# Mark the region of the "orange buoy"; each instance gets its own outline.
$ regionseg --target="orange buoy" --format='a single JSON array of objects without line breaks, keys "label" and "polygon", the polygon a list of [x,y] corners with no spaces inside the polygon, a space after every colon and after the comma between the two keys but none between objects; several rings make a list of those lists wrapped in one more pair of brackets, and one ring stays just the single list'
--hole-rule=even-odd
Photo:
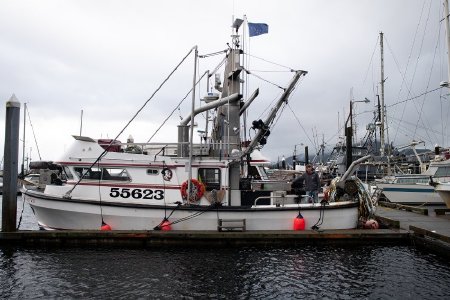
[{"label": "orange buoy", "polygon": [[102,221],[101,231],[108,231],[112,230],[111,226],[103,222]]},{"label": "orange buoy", "polygon": [[367,229],[378,229],[379,227],[379,225],[377,221],[373,219],[368,219],[364,224],[364,228]]},{"label": "orange buoy", "polygon": [[171,229],[171,224],[168,220],[164,220],[161,224],[160,227],[162,231],[170,231]]},{"label": "orange buoy", "polygon": [[300,212],[299,212],[298,216],[294,219],[294,230],[304,230],[306,225],[305,219],[303,217]]}]

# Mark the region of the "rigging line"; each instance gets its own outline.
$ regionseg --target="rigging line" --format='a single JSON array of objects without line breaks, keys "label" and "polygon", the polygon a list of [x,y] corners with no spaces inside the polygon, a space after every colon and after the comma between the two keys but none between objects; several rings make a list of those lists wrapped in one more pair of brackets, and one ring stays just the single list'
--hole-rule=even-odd
[{"label": "rigging line", "polygon": [[[147,142],[148,144],[153,138],[171,117],[177,109],[179,109],[181,105],[191,93],[193,90],[193,88],[191,88],[187,93],[181,100],[168,116],[157,129],[149,139]],[[195,85],[195,87],[206,74],[205,72],[198,80]]]},{"label": "rigging line", "polygon": [[[446,145],[447,143],[444,139],[444,132],[447,132],[448,125],[449,123],[450,108],[450,104],[447,100],[448,105],[447,114],[446,112],[447,117],[445,119],[441,117],[442,120],[448,120],[444,123],[443,121],[442,124],[442,139],[443,137],[442,145]],[[441,95],[439,99],[445,99],[445,97]],[[441,113],[444,113],[444,109],[441,109]],[[443,104],[443,101],[441,100],[441,108]]]},{"label": "rigging line", "polygon": [[228,50],[229,49],[224,49],[226,50],[223,50],[207,54],[197,56],[200,58],[207,58],[213,56],[220,55],[227,52]]},{"label": "rigging line", "polygon": [[105,225],[106,223],[104,222],[103,215],[102,201],[101,192],[101,178],[103,177],[103,173],[105,170],[104,168],[100,168],[100,162],[98,162],[97,167],[98,168],[101,170],[100,173],[98,180],[98,186],[99,202],[100,210],[101,222],[101,226]]},{"label": "rigging line", "polygon": [[408,137],[412,139],[410,140],[416,140],[416,139],[426,141],[432,142],[432,141],[423,136],[418,134],[412,135],[412,130],[409,129],[403,126],[400,126],[401,123],[404,123],[404,121],[402,122],[397,121],[399,120],[391,121],[391,124],[394,125],[394,124],[398,126],[398,131]]},{"label": "rigging line", "polygon": [[[431,11],[431,7],[432,1],[430,1],[430,4],[428,14],[425,25],[424,32],[422,38],[421,45],[419,53],[419,55],[421,54],[424,41],[428,24],[429,19]],[[422,115],[424,102],[426,98],[426,95],[424,95],[424,100],[422,101],[422,105],[419,112],[417,105],[416,108],[416,109],[419,115],[419,118],[417,122],[418,124],[422,119],[422,124],[423,122]],[[431,73],[428,81],[426,90],[428,90],[429,84],[431,77]],[[434,64],[434,61],[436,53],[436,47],[435,50],[433,58],[433,62]],[[418,63],[419,59],[419,57],[418,55],[416,67],[417,68]],[[432,65],[432,70],[433,68],[433,64]],[[412,87],[412,83],[411,81],[411,85]],[[416,69],[415,70],[416,73]]]},{"label": "rigging line", "polygon": [[[403,87],[404,81],[406,81],[406,74],[408,67],[409,62],[407,62],[407,66],[404,73],[401,70],[400,64],[399,63],[386,37],[385,36],[385,40],[388,48],[392,56],[398,71],[400,73],[402,80],[402,81],[398,95],[399,98]],[[408,89],[407,85],[406,88]]]},{"label": "rigging line", "polygon": [[[403,88],[403,86],[406,80],[406,76],[410,63],[414,47],[421,22],[425,6],[425,2],[424,0],[423,4],[419,18],[419,22],[417,24],[415,34],[414,32],[413,42],[411,46],[410,52],[408,56],[408,57],[404,74],[403,78],[398,95],[399,98],[400,96],[400,94]],[[408,88],[408,86],[405,87]]]},{"label": "rigging line", "polygon": [[199,210],[196,212],[190,215],[176,220],[170,223],[172,224],[176,224],[181,222],[186,221],[201,215],[207,212],[212,210],[216,205],[214,204],[212,204],[208,206],[203,210]]},{"label": "rigging line", "polygon": [[287,105],[291,111],[293,113],[294,117],[299,125],[302,129],[308,139],[311,144],[313,144],[313,143],[311,139],[303,126],[300,122],[299,118],[297,116],[289,104],[287,104]]},{"label": "rigging line", "polygon": [[283,90],[283,91],[287,89],[285,88],[284,88],[270,81],[265,79],[260,76],[255,74],[244,68],[243,68],[246,72],[247,74],[252,75],[261,80],[266,82],[279,88]]},{"label": "rigging line", "polygon": [[[174,113],[177,109],[179,110],[181,105],[184,101],[190,94],[192,92],[193,88],[191,88],[185,96],[172,111],[169,115],[163,122],[149,139],[147,142],[148,144],[153,138],[165,124],[168,120]],[[215,68],[210,74],[212,74],[216,73],[219,68],[226,62],[227,57],[225,57]],[[196,83],[196,86],[200,81],[206,74],[205,72],[199,79]],[[180,119],[181,117],[181,112],[180,114]]]},{"label": "rigging line", "polygon": [[[125,126],[109,144],[97,158],[91,165],[89,168],[91,168],[98,162],[99,162],[102,157],[105,156],[109,149],[112,145],[125,130],[138,115],[148,103],[150,101],[151,101],[156,94],[169,79],[181,65],[183,63],[196,47],[195,45],[183,58],[158,87],[153,93],[150,97],[141,107],[129,121]],[[83,179],[87,173],[87,172],[83,174],[82,174],[79,179],[70,190],[66,192],[65,197],[69,197],[69,196],[72,192],[78,185]]]},{"label": "rigging line", "polygon": [[[416,125],[410,122],[404,121],[404,120],[402,121],[394,117],[389,118],[392,119],[392,123],[395,122],[397,123],[395,124],[403,124],[403,126],[401,126],[405,129],[406,128],[405,124],[412,127]],[[428,130],[433,133],[436,134],[444,134],[445,132],[443,131],[441,132],[435,129],[423,127],[418,127],[421,129]]]},{"label": "rigging line", "polygon": [[406,130],[400,126],[399,125],[398,131],[404,135],[412,140],[416,140],[416,139],[424,141],[427,141],[431,143],[433,142],[426,139],[426,138],[420,135],[412,136],[411,131],[407,130]]},{"label": "rigging line", "polygon": [[436,91],[442,89],[442,87],[439,87],[432,90],[423,92],[423,93],[417,96],[400,101],[389,105],[385,105],[386,107],[387,108],[395,106],[408,101],[411,101],[420,97],[426,94],[428,94]]},{"label": "rigging line", "polygon": [[294,69],[284,65],[281,65],[281,64],[270,61],[257,56],[249,54],[249,53],[244,52],[244,54],[246,54],[251,57],[259,59],[268,63],[270,63],[284,68],[288,69],[292,72],[296,71]]},{"label": "rigging line", "polygon": [[28,106],[27,113],[28,117],[31,129],[32,129],[32,131],[34,139],[38,154],[40,160],[42,160],[40,153],[39,147],[37,141],[36,136],[34,131],[34,127],[32,123],[29,111],[29,107]]},{"label": "rigging line", "polygon": [[377,40],[375,44],[374,50],[373,50],[369,65],[368,66],[366,73],[364,77],[364,78],[362,85],[363,83],[363,87],[365,83],[370,69],[370,67],[372,64],[376,49],[377,49],[378,41],[379,43],[379,36],[377,36]]},{"label": "rigging line", "polygon": [[278,99],[281,94],[281,93],[277,95],[271,102],[267,107],[266,105],[266,107],[258,117],[257,119],[263,118],[262,117],[265,113],[267,116],[269,112],[268,112],[273,106],[274,102]]},{"label": "rigging line", "polygon": [[254,69],[250,71],[253,72],[270,73],[268,72],[272,73],[288,73],[288,72],[290,73],[291,71],[283,71],[267,70],[258,70]]},{"label": "rigging line", "polygon": [[[416,124],[416,128],[415,131],[417,131],[418,124],[419,120],[421,121],[423,126],[427,125],[426,127],[432,128],[428,121],[427,123],[429,124],[424,124],[427,120],[421,117],[424,113],[423,110],[427,95],[424,95],[418,121]],[[427,84],[426,89],[427,91],[430,85],[432,74],[434,68],[434,64],[437,52],[437,51],[439,44],[439,40],[436,44],[434,53],[431,65],[431,67]],[[440,34],[440,26],[439,28],[439,32],[438,37]],[[437,136],[433,137],[437,140],[436,137]],[[427,134],[428,136],[428,131]]]},{"label": "rigging line", "polygon": [[[430,16],[432,0],[431,2],[430,0],[430,4],[427,17],[424,28],[422,38],[417,56],[417,58],[409,88],[408,89],[408,95],[409,97],[412,93],[412,87],[414,83],[417,70],[419,63],[420,58],[423,47],[425,36],[427,30],[429,18]],[[403,108],[402,116],[402,120],[406,111],[406,104]],[[415,109],[417,110],[417,106],[413,101]],[[397,133],[394,138],[395,141],[397,135]],[[425,1],[424,4],[425,6]]]},{"label": "rigging line", "polygon": [[[279,93],[263,111],[259,116],[258,119],[262,117],[262,115],[270,113],[270,111],[268,113],[268,110],[274,109],[274,104],[280,97],[282,93]],[[301,84],[301,83],[303,80],[303,78],[302,77],[299,81],[297,85]],[[294,91],[293,89],[292,94]],[[287,104],[287,101],[286,102]]]},{"label": "rigging line", "polygon": [[[402,80],[398,94],[397,98],[400,98],[400,95],[403,89],[404,84],[408,90],[408,86],[405,83],[406,79],[406,75],[408,71],[414,47],[421,22],[424,10],[425,5],[425,1],[424,1],[421,12],[419,18],[419,22],[417,23],[416,30],[414,34],[413,40],[410,51],[408,57],[404,74],[404,76],[402,76]],[[402,113],[402,119],[404,114],[404,109]],[[410,90],[408,95],[409,96],[410,94]]]},{"label": "rigging line", "polygon": [[281,109],[281,113],[278,114],[276,118],[276,119],[273,120],[269,126],[272,130],[273,133],[275,126],[276,128],[276,125],[281,117],[286,106],[286,103]]}]

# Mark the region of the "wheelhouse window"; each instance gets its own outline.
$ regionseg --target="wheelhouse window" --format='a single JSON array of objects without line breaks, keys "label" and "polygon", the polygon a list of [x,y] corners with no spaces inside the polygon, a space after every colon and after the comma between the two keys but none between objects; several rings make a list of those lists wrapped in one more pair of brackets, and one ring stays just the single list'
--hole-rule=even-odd
[{"label": "wheelhouse window", "polygon": [[147,174],[150,175],[157,175],[159,174],[159,170],[157,169],[147,169]]},{"label": "wheelhouse window", "polygon": [[214,189],[219,190],[221,186],[221,172],[219,168],[199,168],[198,171],[198,177],[205,186],[205,188],[208,192]]},{"label": "wheelhouse window", "polygon": [[450,176],[450,167],[444,166],[442,167],[438,167],[438,168],[434,176],[437,177],[445,177]]},{"label": "wheelhouse window", "polygon": [[95,167],[91,168],[83,167],[75,167],[74,170],[79,178],[84,175],[83,179],[94,180],[100,180],[123,181],[131,181],[130,177],[126,170],[122,168],[99,168]]},{"label": "wheelhouse window", "polygon": [[72,172],[71,172],[69,167],[68,166],[64,166],[63,169],[62,175],[63,179],[68,180],[72,180],[73,178]]},{"label": "wheelhouse window", "polygon": [[267,180],[268,178],[268,176],[263,166],[249,166],[248,171],[248,175],[253,178],[259,180]]}]

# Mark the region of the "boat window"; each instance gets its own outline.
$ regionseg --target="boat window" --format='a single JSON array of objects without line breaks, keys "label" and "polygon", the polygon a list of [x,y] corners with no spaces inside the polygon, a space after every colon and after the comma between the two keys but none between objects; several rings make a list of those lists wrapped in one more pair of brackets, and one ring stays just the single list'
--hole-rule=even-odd
[{"label": "boat window", "polygon": [[103,173],[102,180],[106,180],[125,181],[130,181],[131,179],[126,169],[120,168],[104,168],[102,169]]},{"label": "boat window", "polygon": [[74,178],[72,173],[69,167],[68,166],[64,166],[63,169],[63,177],[66,177],[63,179],[68,179],[72,180]]},{"label": "boat window", "polygon": [[268,176],[264,166],[259,166],[258,168],[260,176],[261,176],[261,179],[268,180]]},{"label": "boat window", "polygon": [[434,176],[437,177],[445,177],[450,176],[450,167],[444,166],[446,167],[439,167],[436,172]]},{"label": "boat window", "polygon": [[83,173],[84,175],[83,179],[94,180],[100,180],[125,181],[131,180],[126,170],[127,169],[119,168],[100,168],[92,167],[94,168],[80,167],[75,167],[74,170],[80,179]]},{"label": "boat window", "polygon": [[198,171],[198,179],[204,184],[207,191],[210,191],[214,189],[216,190],[220,190],[221,183],[220,181],[221,173],[219,168],[199,168]]},{"label": "boat window", "polygon": [[159,174],[159,170],[157,169],[147,169],[147,174],[150,175],[157,175]]},{"label": "boat window", "polygon": [[248,171],[248,176],[255,179],[260,180],[261,178],[261,177],[256,166],[249,166]]}]

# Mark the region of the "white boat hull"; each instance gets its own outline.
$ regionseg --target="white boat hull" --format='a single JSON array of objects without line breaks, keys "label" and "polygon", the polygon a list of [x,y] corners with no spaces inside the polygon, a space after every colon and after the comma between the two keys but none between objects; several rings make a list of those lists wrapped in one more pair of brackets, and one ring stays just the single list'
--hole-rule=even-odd
[{"label": "white boat hull", "polygon": [[246,225],[246,230],[293,230],[294,220],[300,210],[305,220],[306,225],[305,229],[309,229],[321,220],[322,215],[323,222],[317,226],[321,229],[351,229],[357,227],[358,219],[358,203],[352,202],[337,202],[331,203],[322,208],[320,204],[290,204],[280,207],[273,205],[261,205],[255,208],[222,206],[218,207],[199,206],[153,205],[116,203],[102,201],[101,206],[98,201],[70,199],[48,196],[41,192],[29,190],[24,193],[25,200],[30,204],[41,227],[45,229],[72,230],[99,230],[102,224],[102,220],[114,230],[154,230],[167,216],[171,225],[171,230],[197,230],[218,231],[218,219],[245,219]]},{"label": "white boat hull", "polygon": [[390,202],[404,204],[443,204],[443,202],[432,186],[425,184],[410,184],[388,183],[377,183],[377,187],[383,190],[383,194],[385,195]]},{"label": "white boat hull", "polygon": [[445,203],[448,209],[449,207],[450,209],[450,182],[446,183],[440,183],[435,187],[435,191],[438,193],[441,198]]}]

